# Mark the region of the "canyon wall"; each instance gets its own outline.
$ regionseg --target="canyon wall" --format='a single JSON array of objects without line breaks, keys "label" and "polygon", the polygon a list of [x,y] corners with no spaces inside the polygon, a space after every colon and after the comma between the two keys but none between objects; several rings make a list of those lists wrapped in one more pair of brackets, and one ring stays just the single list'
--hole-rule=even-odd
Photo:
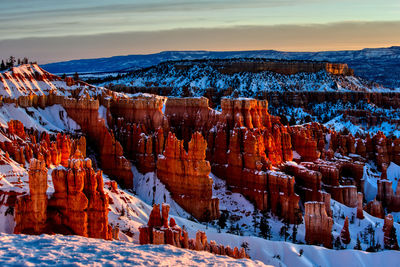
[{"label": "canyon wall", "polygon": [[301,72],[311,73],[315,73],[321,71],[325,71],[332,74],[337,75],[341,75],[350,76],[354,75],[354,71],[349,68],[347,64],[334,63],[316,62],[288,61],[277,61],[255,62],[238,61],[238,62],[232,61],[234,62],[218,63],[211,63],[211,65],[216,67],[221,73],[226,74],[231,74],[243,72],[258,72],[269,71],[281,74],[288,75],[292,75]]},{"label": "canyon wall", "polygon": [[99,100],[95,100],[88,97],[78,99],[64,99],[63,106],[70,117],[80,125],[82,130],[93,144],[100,156],[101,167],[106,174],[112,177],[122,185],[127,188],[133,188],[133,176],[130,163],[123,155],[123,149],[120,143],[115,138],[113,133],[107,128],[105,119],[99,117]]}]

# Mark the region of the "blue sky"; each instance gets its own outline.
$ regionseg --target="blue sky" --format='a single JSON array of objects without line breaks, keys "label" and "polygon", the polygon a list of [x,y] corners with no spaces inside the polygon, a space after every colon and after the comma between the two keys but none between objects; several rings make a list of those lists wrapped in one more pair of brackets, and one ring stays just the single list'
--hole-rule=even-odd
[{"label": "blue sky", "polygon": [[[400,41],[399,33],[395,27],[387,27],[388,23],[400,23],[400,0],[337,0],[333,1],[317,0],[253,0],[239,1],[225,0],[219,1],[199,0],[195,1],[171,0],[148,0],[144,1],[108,0],[87,1],[77,0],[64,1],[32,0],[5,1],[0,0],[0,57],[5,57],[5,53],[24,53],[43,62],[84,57],[98,57],[122,54],[147,53],[165,50],[182,50],[201,49],[211,50],[274,49],[303,51],[308,50],[354,49],[368,47],[398,45]],[[246,45],[242,41],[237,46],[218,44],[211,39],[204,40],[200,45],[185,39],[185,35],[192,38],[200,31],[208,36],[214,32],[220,36],[227,35],[226,39],[231,41],[235,30],[243,34],[243,28],[259,31],[250,35]],[[338,44],[327,45],[322,44],[318,45],[318,35],[311,32],[320,32],[323,28],[338,36]],[[176,49],[172,44],[153,46],[160,36],[169,32],[178,34]],[[363,40],[342,40],[351,30],[357,38],[361,34],[365,35]],[[298,35],[300,27],[309,29],[307,34],[311,34],[308,42]],[[126,44],[110,43],[117,36],[130,36],[129,40],[125,38]],[[94,35],[97,42],[109,43],[108,47],[89,42]],[[346,25],[346,35],[336,30],[341,25]],[[96,44],[96,54],[86,52]],[[60,44],[69,44],[68,55]],[[54,55],[47,56],[39,49],[46,49]],[[85,42],[79,44],[79,37],[85,38]],[[145,38],[148,43],[143,42],[138,38]],[[129,52],[128,44],[132,43],[132,48]],[[76,55],[71,48],[76,47]]]}]

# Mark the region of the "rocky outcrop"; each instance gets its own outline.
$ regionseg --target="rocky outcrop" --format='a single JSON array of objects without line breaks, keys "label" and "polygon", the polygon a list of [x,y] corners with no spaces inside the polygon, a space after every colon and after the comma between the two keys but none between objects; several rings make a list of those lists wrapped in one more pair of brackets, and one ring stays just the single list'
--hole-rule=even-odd
[{"label": "rocky outcrop", "polygon": [[23,124],[18,121],[11,121],[9,127],[4,134],[9,137],[3,140],[5,141],[0,143],[0,148],[4,151],[8,152],[9,156],[19,163],[24,165],[26,162],[30,162],[33,157],[41,160],[46,163],[46,167],[50,167],[51,164],[56,166],[60,164],[60,163],[65,166],[68,165],[68,159],[75,153],[76,149],[80,151],[84,158],[86,154],[86,140],[84,136],[75,139],[66,134],[58,133],[54,141],[50,141],[50,136],[47,132],[40,133],[36,130],[28,130],[25,132]]},{"label": "rocky outcrop", "polygon": [[357,197],[357,213],[356,217],[359,219],[364,219],[363,208],[363,194],[360,192],[358,192]]},{"label": "rocky outcrop", "polygon": [[377,181],[378,191],[376,196],[377,200],[381,201],[384,207],[387,207],[390,211],[395,212],[396,212],[400,211],[400,182],[397,187],[396,193],[393,192],[392,181],[382,179]]},{"label": "rocky outcrop", "polygon": [[332,248],[332,239],[331,230],[332,232],[333,219],[328,216],[326,212],[325,205],[323,202],[305,202],[305,212],[304,217],[306,230],[305,239],[308,244],[323,244],[325,247]]},{"label": "rocky outcrop", "polygon": [[[288,91],[282,92],[267,92],[263,99],[267,99],[273,108],[284,106],[302,107],[306,107],[309,105],[319,104],[324,102],[330,104],[340,102],[347,105],[348,103],[355,104],[362,102],[371,103],[379,107],[391,108],[390,107],[396,108],[400,103],[400,94],[396,92],[366,92],[360,88],[360,90],[349,91],[345,92],[341,91],[324,92],[318,91],[312,91],[292,92]],[[348,111],[343,114],[346,120],[357,123],[357,120],[362,120],[369,125],[374,126],[378,120],[377,116],[374,118],[368,115],[364,109],[361,113],[358,109],[354,112],[352,111]]]},{"label": "rocky outcrop", "polygon": [[299,192],[301,192],[300,195],[304,201],[322,201],[321,188],[322,175],[320,172],[308,169],[303,166],[291,163],[287,163],[284,167],[284,172],[294,176],[296,183],[295,185]]},{"label": "rocky outcrop", "polygon": [[90,141],[94,143],[100,155],[101,167],[105,173],[114,178],[123,186],[127,188],[133,188],[133,176],[130,163],[123,155],[123,150],[121,145],[115,138],[112,132],[108,130],[105,120],[99,117],[98,113],[99,105],[99,101],[87,97],[78,100],[72,99],[66,99],[63,104],[64,107],[67,111],[68,115],[80,125],[83,132],[86,133]]},{"label": "rocky outcrop", "polygon": [[170,97],[166,100],[165,107],[165,116],[168,121],[168,125],[170,126],[170,130],[175,133],[178,138],[186,141],[187,143],[191,138],[192,134],[197,131],[202,133],[205,136],[214,125],[216,121],[216,117],[217,113],[209,107],[209,103],[208,99],[204,97],[196,98],[178,98]]},{"label": "rocky outcrop", "polygon": [[192,139],[188,145],[188,151],[186,152],[183,145],[183,141],[178,140],[173,133],[169,133],[168,137],[165,142],[165,149],[163,154],[158,156],[157,167],[157,177],[166,185],[175,201],[197,218],[203,220],[209,220],[219,217],[219,200],[212,198],[212,180],[209,176],[211,169],[209,162],[205,160],[206,142],[200,133],[193,134]]},{"label": "rocky outcrop", "polygon": [[287,160],[292,160],[293,156],[289,134],[286,127],[281,124],[277,118],[268,114],[268,102],[251,99],[233,99],[223,98],[221,102],[222,112],[213,118],[218,121],[211,130],[205,133],[208,142],[207,157],[211,163],[213,173],[219,177],[225,179],[232,190],[243,194],[257,205],[255,206],[262,210],[271,209],[280,213],[281,208],[276,199],[282,198],[282,207],[290,212],[282,214],[293,223],[297,220],[295,215],[298,204],[294,203],[299,198],[294,192],[294,181],[292,177],[268,171],[273,165],[277,165]]},{"label": "rocky outcrop", "polygon": [[168,224],[169,206],[163,203],[161,207],[162,211],[160,215],[160,205],[155,203],[149,217],[149,221],[147,225],[139,227],[139,241],[141,245],[148,244],[154,244],[158,245],[167,244],[181,248],[202,251],[208,251],[208,252],[220,255],[226,255],[235,258],[249,258],[243,247],[239,250],[236,246],[233,250],[229,246],[225,247],[217,244],[213,241],[208,242],[205,232],[201,231],[197,231],[195,239],[189,239],[187,232],[177,225],[174,219],[171,217]]},{"label": "rocky outcrop", "polygon": [[116,137],[124,148],[124,154],[135,163],[137,168],[141,173],[154,172],[156,171],[156,164],[158,156],[163,153],[165,140],[163,128],[159,127],[155,132],[147,131],[146,127],[142,124],[131,123],[127,122],[122,118],[119,118],[114,131]]},{"label": "rocky outcrop", "polygon": [[98,238],[109,239],[112,237],[111,228],[108,224],[108,198],[103,189],[102,171],[95,172],[92,168],[91,159],[70,159],[68,168],[58,168],[52,171],[52,176],[55,192],[49,201],[49,223],[52,229],[66,228],[74,234]]},{"label": "rocky outcrop", "polygon": [[371,215],[379,218],[384,219],[385,213],[381,202],[375,199],[371,201],[367,203],[367,204],[364,208],[365,211]]},{"label": "rocky outcrop", "polygon": [[389,215],[385,216],[383,229],[382,229],[384,233],[384,248],[387,249],[395,250],[399,250],[399,247],[397,239],[396,230],[393,225],[394,221],[393,217],[391,214],[387,214]]},{"label": "rocky outcrop", "polygon": [[325,71],[334,75],[353,75],[354,71],[349,68],[347,64],[335,63],[314,62],[292,61],[267,61],[263,62],[253,61],[232,61],[233,62],[210,63],[214,66],[217,67],[220,72],[224,74],[232,74],[242,72],[259,72],[268,71],[275,72],[280,74],[289,75],[295,74],[301,72],[313,73],[321,71]]},{"label": "rocky outcrop", "polygon": [[46,193],[47,189],[47,169],[45,163],[36,159],[32,159],[30,162],[29,173],[29,194],[19,198],[16,203],[15,208],[15,219],[16,225],[13,233],[19,234],[21,233],[28,234],[40,234],[44,232],[46,227],[47,213],[47,205],[48,201]]},{"label": "rocky outcrop", "polygon": [[11,120],[7,123],[8,127],[8,130],[9,134],[14,135],[16,135],[22,139],[24,139],[26,138],[26,134],[24,128],[24,126],[20,121],[16,120]]},{"label": "rocky outcrop", "polygon": [[340,235],[341,242],[346,245],[348,245],[351,241],[351,239],[349,231],[349,221],[347,216],[346,216],[343,228],[342,229]]},{"label": "rocky outcrop", "polygon": [[301,161],[313,161],[319,158],[321,154],[317,147],[318,142],[312,135],[312,131],[309,129],[300,126],[298,127],[290,127],[290,132],[293,149],[301,156]]},{"label": "rocky outcrop", "polygon": [[163,107],[165,104],[166,98],[161,96],[154,95],[140,94],[136,94],[135,96],[128,98],[116,98],[111,100],[108,105],[109,105],[110,114],[116,121],[119,118],[124,118],[124,121],[128,123],[134,123],[143,125],[147,130],[153,131],[160,127],[167,127],[164,125],[166,122],[163,113]]},{"label": "rocky outcrop", "polygon": [[289,223],[296,224],[300,223],[302,221],[301,216],[301,211],[299,206],[299,202],[300,198],[295,192],[295,181],[294,177],[281,172],[275,171],[267,171],[266,176],[266,194],[268,194],[268,205],[271,211],[279,216]]},{"label": "rocky outcrop", "polygon": [[82,154],[77,149],[75,155],[69,161],[67,167],[59,167],[53,170],[52,177],[55,192],[48,201],[46,192],[47,188],[47,174],[46,163],[32,158],[29,173],[29,182],[30,194],[19,198],[15,207],[15,220],[16,224],[14,232],[19,233],[37,234],[48,233],[74,234],[89,237],[108,239],[112,239],[112,233],[111,228],[108,224],[108,198],[103,189],[102,171],[95,172],[92,167],[90,159],[83,160]]}]

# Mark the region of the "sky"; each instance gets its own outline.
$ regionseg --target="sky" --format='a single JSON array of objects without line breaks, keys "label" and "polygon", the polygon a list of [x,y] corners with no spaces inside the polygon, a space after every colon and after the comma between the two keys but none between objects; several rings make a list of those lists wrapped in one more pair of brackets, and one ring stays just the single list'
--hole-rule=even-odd
[{"label": "sky", "polygon": [[370,47],[385,47],[400,44],[400,0],[394,0],[265,0],[147,0],[142,1],[130,0],[69,0],[61,1],[39,0],[20,0],[16,1],[0,0],[0,58],[6,58],[12,55],[19,57],[26,56],[41,63],[83,58],[93,58],[132,54],[146,54],[169,50],[250,50],[271,49],[289,51],[355,50]]}]

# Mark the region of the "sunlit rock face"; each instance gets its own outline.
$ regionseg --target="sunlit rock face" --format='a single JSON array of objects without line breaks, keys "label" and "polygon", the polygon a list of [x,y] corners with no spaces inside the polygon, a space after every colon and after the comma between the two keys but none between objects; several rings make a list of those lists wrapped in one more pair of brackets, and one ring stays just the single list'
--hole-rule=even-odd
[{"label": "sunlit rock face", "polygon": [[92,143],[94,143],[100,155],[101,166],[104,172],[114,178],[124,186],[127,188],[132,188],[133,184],[133,176],[130,163],[123,155],[123,149],[120,143],[115,138],[114,134],[107,128],[105,120],[98,115],[99,101],[88,98],[78,100],[72,99],[66,99],[63,105],[67,111],[68,115],[80,125],[82,130],[88,137]]},{"label": "sunlit rock face", "polygon": [[[61,95],[55,92],[33,97],[26,95],[12,103],[28,107],[44,106],[56,103],[62,105],[70,117],[80,125],[83,136],[75,137],[60,132],[56,135],[25,128],[20,121],[11,120],[1,132],[1,163],[20,165],[29,169],[29,194],[17,190],[2,192],[2,205],[15,208],[16,233],[56,233],[73,234],[108,239],[112,239],[112,231],[108,223],[108,199],[104,192],[101,172],[93,170],[91,160],[86,160],[86,142],[96,150],[101,169],[117,181],[121,187],[131,189],[133,185],[132,164],[142,173],[154,172],[168,190],[174,201],[196,218],[203,221],[217,219],[219,215],[219,200],[212,196],[213,184],[210,173],[224,180],[231,191],[241,193],[261,211],[270,211],[286,222],[297,224],[304,220],[306,228],[306,241],[310,244],[322,244],[328,247],[332,245],[331,234],[334,215],[330,206],[331,198],[351,208],[357,208],[357,219],[364,219],[363,211],[385,220],[385,238],[389,244],[391,225],[387,212],[400,210],[400,186],[395,191],[387,170],[391,162],[400,163],[400,142],[398,138],[390,138],[379,132],[372,136],[333,131],[322,125],[314,122],[293,126],[283,125],[279,118],[268,113],[268,101],[248,98],[221,98],[218,110],[211,109],[207,97],[164,97],[146,94],[126,95],[92,87],[67,79]],[[166,244],[199,250],[212,251],[217,254],[240,255],[238,250],[225,248],[212,242],[208,243],[205,234],[200,231],[192,241],[172,220],[168,221],[168,207],[163,205],[161,215],[153,210],[148,226],[140,229],[140,243]],[[365,205],[363,193],[365,185],[364,172],[372,161],[376,166],[377,199],[370,201],[374,196],[365,196],[370,202]],[[51,167],[55,193],[47,195],[47,172]],[[312,100],[299,95],[293,95],[292,101],[299,105],[305,105]],[[363,112],[349,111],[342,114],[350,119],[359,115],[367,116]],[[348,242],[348,218],[343,229],[342,242]],[[372,101],[387,103],[387,98],[370,95]],[[329,72],[336,74],[346,70],[338,66],[332,66]],[[40,80],[50,79],[44,74],[38,76]],[[297,66],[292,65],[287,71],[296,71]],[[371,114],[368,124],[376,123]],[[244,66],[232,66],[232,71],[239,69]],[[359,98],[343,93],[346,97]]]},{"label": "sunlit rock face", "polygon": [[305,213],[304,217],[306,229],[306,234],[305,239],[308,244],[322,244],[326,247],[332,247],[332,241],[331,232],[333,223],[333,219],[327,215],[324,203],[320,202],[305,202]]},{"label": "sunlit rock face", "polygon": [[73,158],[70,159],[67,167],[60,167],[53,170],[52,177],[55,192],[49,200],[47,197],[47,169],[44,162],[34,159],[31,160],[29,172],[29,194],[19,198],[15,207],[15,220],[16,224],[14,232],[19,233],[37,234],[48,233],[74,234],[89,237],[108,239],[112,238],[111,228],[108,224],[108,198],[103,189],[102,171],[95,172],[92,167],[90,159],[84,160],[78,149]]},{"label": "sunlit rock face", "polygon": [[178,226],[173,218],[168,219],[170,206],[163,203],[161,206],[161,214],[160,211],[160,204],[154,204],[147,225],[139,226],[139,242],[141,245],[150,244],[160,245],[167,244],[181,248],[202,251],[206,251],[220,255],[226,255],[235,258],[249,258],[244,249],[245,248],[238,249],[237,247],[231,248],[229,246],[225,247],[213,241],[208,242],[205,232],[201,231],[197,231],[195,239],[189,239],[187,231]]},{"label": "sunlit rock face", "polygon": [[211,169],[209,162],[205,160],[205,154],[207,143],[199,132],[193,134],[191,141],[188,143],[188,151],[186,152],[183,146],[183,141],[178,140],[173,133],[169,133],[165,143],[165,149],[162,155],[159,155],[157,163],[157,175],[162,182],[167,185],[174,199],[184,208],[196,217],[200,219],[207,220],[213,219],[219,217],[219,200],[212,198],[212,180],[209,176]]}]

